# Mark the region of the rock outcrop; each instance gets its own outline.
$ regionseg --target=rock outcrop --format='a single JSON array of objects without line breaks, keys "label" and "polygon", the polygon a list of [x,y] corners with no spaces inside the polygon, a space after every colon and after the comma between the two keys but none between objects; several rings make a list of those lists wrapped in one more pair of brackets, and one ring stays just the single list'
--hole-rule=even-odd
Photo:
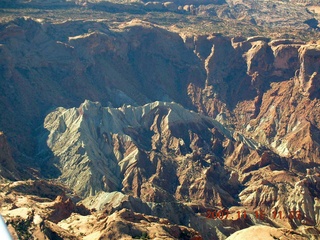
[{"label": "rock outcrop", "polygon": [[[17,229],[25,223],[28,230],[18,233],[28,236],[36,231],[48,237],[74,238],[85,237],[92,239],[102,237],[162,237],[201,236],[205,239],[225,239],[233,233],[252,225],[261,224],[283,229],[267,228],[266,232],[281,236],[316,237],[319,232],[319,163],[320,155],[319,44],[284,39],[274,40],[259,36],[246,39],[241,37],[230,38],[219,34],[196,36],[171,32],[149,23],[135,20],[110,29],[103,21],[72,21],[49,23],[24,17],[0,24],[0,65],[1,111],[0,126],[7,136],[18,161],[28,164],[38,173],[36,177],[52,178],[57,182],[49,183],[37,180],[12,182],[20,177],[3,134],[0,135],[0,174],[5,180],[1,194],[1,208],[6,211],[5,218],[12,228]],[[230,212],[230,219],[206,219],[207,211],[226,211]],[[255,218],[255,212],[262,210],[268,213],[264,220]],[[274,211],[282,213],[283,218],[271,216]],[[238,212],[248,211],[246,217],[237,217]],[[96,226],[89,230],[84,225],[89,222]],[[89,210],[75,203],[80,200]],[[284,229],[295,229],[291,233]]]},{"label": "rock outcrop", "polygon": [[315,44],[313,45],[309,45],[302,47],[299,51],[299,56],[301,64],[301,66],[299,72],[299,81],[301,89],[312,98],[319,98],[320,88],[319,89],[320,81],[319,73],[320,65],[320,46]]},{"label": "rock outcrop", "polygon": [[243,239],[252,238],[260,240],[265,239],[265,240],[282,239],[288,239],[286,240],[293,239],[302,240],[309,239],[306,235],[302,235],[285,229],[274,228],[266,226],[255,226],[236,232],[226,239],[229,240],[238,240]]},{"label": "rock outcrop", "polygon": [[[147,201],[155,202],[168,200],[170,195],[175,192],[179,184],[189,186],[195,180],[195,188],[205,183],[219,166],[223,150],[223,142],[232,137],[231,132],[214,120],[185,109],[176,103],[156,102],[139,107],[125,106],[118,108],[103,108],[100,103],[96,102],[85,101],[79,108],[68,109],[58,108],[47,116],[44,125],[48,132],[47,144],[54,157],[50,158],[43,161],[51,161],[57,165],[62,173],[60,179],[67,184],[79,194],[85,196],[94,195],[100,191],[117,191],[121,190],[126,193],[130,193]],[[205,200],[212,194],[205,193],[201,194],[194,192],[190,197]],[[179,188],[178,195],[183,198],[190,194]],[[189,183],[184,183],[184,177],[189,174],[193,177],[188,179]],[[192,174],[194,162],[198,162],[197,170]],[[208,173],[202,173],[202,168],[208,164]],[[162,159],[165,155],[167,160]],[[175,159],[180,156],[181,160]],[[202,156],[207,156],[203,160]]]},{"label": "rock outcrop", "polygon": [[[184,106],[215,118],[219,115],[220,120],[225,124],[252,129],[251,124],[261,121],[259,132],[253,134],[271,136],[263,128],[279,132],[283,122],[266,108],[272,98],[264,98],[265,94],[274,94],[279,87],[286,92],[279,103],[282,112],[296,112],[299,116],[301,112],[295,110],[296,102],[310,110],[311,117],[310,126],[302,125],[317,132],[319,128],[315,111],[318,107],[318,45],[309,45],[291,40],[270,41],[262,36],[248,39],[232,39],[218,35],[181,37],[177,34],[166,31],[151,24],[139,21],[134,21],[120,26],[120,31],[110,31],[103,23],[85,22],[68,22],[48,25],[28,19],[19,19],[3,25],[1,52],[3,69],[1,78],[13,81],[2,81],[3,97],[2,112],[11,108],[1,119],[2,125],[11,142],[23,153],[32,156],[37,152],[34,129],[41,124],[41,120],[49,109],[55,106],[77,106],[86,99],[103,102],[116,107],[126,104],[141,105],[157,100],[178,102]],[[272,119],[277,118],[281,126],[270,123],[267,127],[260,119],[272,114]],[[278,139],[264,140],[259,136],[258,141],[269,147]],[[307,152],[299,153],[299,158],[307,158]],[[293,120],[292,130],[298,121],[297,115]],[[289,94],[293,94],[293,98],[283,99]],[[300,101],[299,92],[306,96]],[[295,108],[289,109],[288,101]],[[10,118],[17,119],[14,125]],[[27,127],[22,122],[30,122]],[[314,135],[312,141],[318,142]],[[90,32],[91,27],[96,30]],[[12,111],[17,108],[21,111]],[[27,56],[23,58],[17,56]]]},{"label": "rock outcrop", "polygon": [[[52,188],[51,194],[55,194],[58,196],[54,200],[44,197],[43,192],[38,192],[24,191],[24,195],[19,194],[19,189],[14,184],[1,184],[1,199],[0,203],[1,213],[7,225],[13,239],[52,239],[56,238],[69,239],[98,239],[102,238],[113,239],[121,239],[126,238],[130,239],[139,237],[142,238],[189,238],[200,236],[199,232],[185,226],[170,223],[169,219],[155,217],[147,214],[137,213],[127,208],[128,205],[116,210],[111,213],[102,213],[94,210],[90,211],[80,204],[76,204],[70,199],[65,197],[65,193],[60,190]],[[42,185],[54,187],[54,184],[42,181]],[[19,182],[19,186],[23,185],[31,190],[32,186],[27,185],[23,182]]]}]

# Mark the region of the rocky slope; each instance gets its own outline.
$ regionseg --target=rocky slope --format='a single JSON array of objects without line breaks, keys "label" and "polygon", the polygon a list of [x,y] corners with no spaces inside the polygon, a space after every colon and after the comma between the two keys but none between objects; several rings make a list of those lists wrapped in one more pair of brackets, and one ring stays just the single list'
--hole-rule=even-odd
[{"label": "rocky slope", "polygon": [[[251,139],[245,137],[237,131],[229,130],[214,120],[189,111],[174,103],[157,102],[140,107],[124,106],[120,108],[102,108],[100,104],[86,101],[79,108],[67,109],[59,108],[47,116],[44,127],[49,131],[47,142],[54,159],[45,159],[46,163],[52,160],[62,173],[60,180],[83,196],[94,195],[101,191],[119,191],[139,198],[144,202],[160,204],[179,201],[191,206],[197,212],[204,214],[205,209],[227,207],[240,205],[252,213],[263,208],[267,212],[282,211],[288,219],[274,220],[273,224],[286,225],[296,229],[302,225],[318,226],[317,197],[320,193],[317,185],[319,172],[316,168],[308,170],[306,177],[302,176],[301,162],[296,163],[294,158],[283,158]],[[187,211],[180,206],[176,206],[174,211],[186,214],[184,218],[177,218],[168,213],[163,216],[178,224],[186,224],[186,218],[191,219],[195,218],[192,213]],[[297,222],[297,219],[290,220],[290,211],[299,211],[302,216]],[[140,207],[138,211],[156,214],[153,208]],[[204,235],[209,234],[194,223],[189,223]],[[208,235],[209,239],[218,236],[217,231]],[[96,199],[94,205],[101,204]],[[269,214],[270,222],[274,219]]]},{"label": "rocky slope", "polygon": [[[178,156],[190,154],[190,158],[194,158],[194,155],[200,154],[204,156],[209,153],[213,154],[214,147],[217,149],[222,148],[222,144],[225,140],[224,134],[230,137],[231,133],[214,120],[186,110],[181,106],[174,103],[157,102],[139,107],[124,106],[120,108],[102,108],[100,103],[85,101],[79,108],[67,109],[59,108],[48,115],[45,120],[44,126],[48,131],[47,145],[52,153],[62,174],[61,178],[81,195],[95,195],[99,190],[112,191],[121,190],[145,199],[150,194],[151,200],[165,198],[167,196],[161,196],[162,188],[169,188],[165,191],[175,192],[179,175],[186,171],[183,175],[187,173],[188,168],[174,170],[177,166],[176,160]],[[160,185],[158,191],[154,189],[153,184]],[[213,161],[208,155],[207,161]],[[197,159],[188,160],[201,160],[200,155]],[[187,165],[187,161],[182,165]]]},{"label": "rocky slope", "polygon": [[55,183],[43,181],[19,182],[0,186],[6,188],[7,194],[1,193],[1,213],[5,220],[13,239],[123,239],[142,238],[163,239],[187,237],[189,239],[195,236],[199,236],[199,233],[192,229],[187,227],[175,224],[171,224],[167,219],[159,218],[149,215],[136,213],[127,209],[121,209],[108,214],[100,212],[91,212],[81,204],[76,204],[69,198],[65,194],[63,187],[59,186]]},{"label": "rocky slope", "polygon": [[[0,175],[3,179],[1,212],[13,232],[27,237],[38,232],[43,240],[55,236],[74,238],[95,239],[106,237],[111,239],[139,237],[190,239],[198,234],[204,239],[225,239],[242,228],[252,232],[263,231],[276,236],[282,235],[316,239],[319,234],[319,193],[320,115],[319,88],[320,48],[316,41],[309,43],[287,39],[273,40],[263,37],[244,38],[240,37],[231,38],[216,34],[199,36],[170,32],[147,22],[135,21],[121,24],[115,29],[111,29],[102,21],[70,21],[53,23],[25,18],[20,18],[0,25],[0,113],[0,126],[9,139],[10,148],[2,133],[0,137]],[[231,213],[227,219],[207,219],[208,211],[227,210]],[[255,210],[267,213],[265,219],[258,219]],[[258,224],[269,226],[262,229],[247,228]],[[42,177],[55,179],[55,183],[42,181]],[[237,217],[238,212],[247,211],[247,217]],[[93,227],[89,230],[84,222],[92,222]],[[281,217],[271,215],[274,211],[282,213]],[[18,166],[29,166],[24,173]],[[23,181],[32,175],[33,181]],[[249,232],[239,232],[239,236]]]},{"label": "rocky slope", "polygon": [[[262,118],[261,104],[269,104],[269,98],[263,102],[264,93],[272,94],[270,88],[276,89],[279,84],[293,84],[295,90],[292,101],[297,97],[297,102],[310,101],[300,104],[314,110],[318,107],[318,94],[317,81],[319,47],[315,44],[311,45],[288,40],[278,41],[270,41],[266,38],[232,39],[221,36],[180,36],[144,22],[133,22],[121,25],[119,31],[111,31],[101,22],[69,22],[54,24],[39,23],[30,19],[18,19],[12,22],[2,25],[1,56],[2,61],[1,86],[3,90],[1,111],[6,112],[1,119],[1,123],[10,140],[23,152],[33,156],[36,152],[36,147],[29,138],[36,135],[35,128],[40,125],[49,109],[59,106],[79,106],[84,99],[99,100],[104,105],[110,104],[117,107],[125,103],[139,105],[158,100],[177,102],[188,108],[193,108],[207,115],[215,117],[221,112],[233,115],[227,118],[229,123],[247,127],[251,119]],[[310,116],[314,128],[319,130],[318,116]],[[296,77],[296,70],[301,71]],[[27,127],[22,123],[28,122]],[[288,89],[287,85],[281,89]],[[288,92],[284,96],[293,94]],[[20,111],[13,111],[16,107]],[[310,98],[305,94],[311,94]]]}]

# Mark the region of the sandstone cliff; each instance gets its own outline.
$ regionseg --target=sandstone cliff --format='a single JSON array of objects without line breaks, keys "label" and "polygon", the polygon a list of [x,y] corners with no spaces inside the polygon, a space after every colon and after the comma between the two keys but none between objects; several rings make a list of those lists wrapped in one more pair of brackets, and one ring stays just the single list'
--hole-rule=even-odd
[{"label": "sandstone cliff", "polygon": [[[34,136],[38,135],[35,130],[41,123],[49,109],[59,106],[70,107],[78,106],[86,99],[97,101],[117,107],[123,104],[141,105],[153,101],[174,101],[212,117],[225,116],[221,120],[230,125],[238,125],[251,131],[256,122],[260,124],[259,132],[253,131],[259,142],[275,149],[286,134],[282,129],[286,127],[286,116],[276,116],[277,111],[293,114],[290,130],[298,123],[299,116],[310,116],[310,121],[300,124],[313,132],[319,129],[318,117],[315,111],[319,108],[318,93],[319,58],[317,45],[306,45],[301,42],[286,40],[270,41],[266,38],[232,39],[221,36],[180,36],[144,22],[136,21],[121,25],[118,31],[112,31],[101,22],[68,22],[53,24],[39,23],[30,19],[18,19],[2,25],[1,44],[3,102],[1,112],[6,112],[1,119],[1,125],[11,141],[24,153],[32,157],[37,151]],[[266,94],[275,95],[279,87],[283,92],[283,98],[275,96],[280,105],[268,110],[271,99]],[[316,161],[317,156],[308,156],[307,151],[302,151],[298,158]],[[314,155],[318,142],[316,133],[312,135],[312,142],[317,144],[311,147]],[[270,123],[260,120],[265,115],[273,115]],[[306,108],[302,114],[299,106]],[[292,156],[293,150],[288,150]]]},{"label": "sandstone cliff", "polygon": [[[54,183],[20,182],[5,184],[2,191],[2,209],[7,211],[6,220],[14,228],[27,223],[26,235],[36,229],[47,236],[98,238],[102,236],[113,238],[136,236],[171,237],[200,235],[205,239],[224,239],[241,229],[260,224],[283,229],[265,228],[261,229],[278,237],[283,235],[316,238],[319,233],[319,162],[320,156],[319,45],[287,39],[273,40],[263,37],[244,38],[240,37],[230,38],[218,34],[195,36],[188,34],[170,32],[150,23],[134,20],[111,29],[102,21],[71,21],[51,23],[25,18],[20,18],[0,25],[0,65],[1,111],[0,126],[7,135],[18,162],[28,163],[36,172],[35,176],[56,179]],[[1,177],[11,180],[26,177],[18,171],[3,135],[1,135],[0,167]],[[229,209],[232,219],[206,219],[206,211]],[[44,203],[49,209],[36,211],[43,221],[32,212],[33,205]],[[255,212],[263,208],[269,214],[264,220],[256,219]],[[83,227],[83,222],[99,222],[91,231]],[[238,211],[246,210],[249,217],[236,219]],[[283,218],[273,218],[272,211],[282,211]],[[301,219],[290,217],[291,211],[300,211]],[[88,209],[76,205],[81,198]],[[14,203],[21,195],[26,196],[25,201]],[[254,233],[257,228],[247,228]],[[21,217],[18,211],[25,213]],[[288,233],[286,229],[295,229]]]}]

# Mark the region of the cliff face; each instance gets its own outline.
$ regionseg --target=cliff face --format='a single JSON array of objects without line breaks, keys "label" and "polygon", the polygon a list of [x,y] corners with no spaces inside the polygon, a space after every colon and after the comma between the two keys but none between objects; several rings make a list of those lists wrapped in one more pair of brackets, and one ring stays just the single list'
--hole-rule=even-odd
[{"label": "cliff face", "polygon": [[[292,157],[282,157],[254,140],[246,137],[239,132],[225,127],[213,119],[185,109],[176,103],[156,102],[139,107],[125,105],[120,108],[102,107],[100,103],[86,101],[77,108],[66,109],[58,108],[46,117],[44,126],[48,131],[46,142],[53,157],[44,159],[45,163],[52,162],[62,171],[58,179],[82,197],[90,196],[82,202],[89,208],[106,211],[110,215],[123,208],[128,208],[136,212],[164,217],[175,224],[189,225],[196,230],[206,239],[218,238],[223,239],[245,224],[253,225],[246,219],[233,222],[231,229],[229,220],[222,221],[213,230],[209,230],[212,222],[204,219],[207,209],[222,209],[228,207],[233,215],[240,209],[245,209],[253,220],[256,211],[265,211],[265,218],[258,223],[262,224],[267,220],[271,226],[280,226],[294,229],[301,228],[298,232],[303,240],[307,236],[313,236],[319,224],[318,197],[320,189],[318,185],[319,172],[317,168],[309,169],[304,173],[302,161],[297,161]],[[271,212],[281,212],[281,218],[275,218]],[[292,217],[292,211],[299,212],[299,219]],[[276,230],[269,228],[266,233],[271,233]]]},{"label": "cliff face", "polygon": [[313,45],[309,46],[306,46],[300,49],[299,52],[299,56],[301,64],[300,70],[299,73],[299,80],[300,86],[303,92],[304,91],[308,94],[310,98],[318,98],[319,94],[319,75],[320,59],[319,61],[320,55],[320,47],[317,45]]},{"label": "cliff face", "polygon": [[[151,219],[151,215],[167,219],[162,221],[191,227],[196,230],[173,226],[163,231],[163,225],[154,225],[166,236],[195,235],[199,233],[206,239],[224,239],[234,232],[247,226],[266,222],[254,219],[254,212],[262,208],[269,212],[268,225],[295,229],[303,237],[318,234],[319,222],[319,172],[318,167],[320,156],[319,45],[283,39],[273,40],[261,37],[231,39],[218,34],[195,36],[170,32],[146,22],[131,21],[111,30],[102,22],[67,21],[55,24],[21,18],[0,25],[0,66],[1,110],[0,125],[14,148],[20,162],[32,158],[37,161],[27,163],[39,169],[39,176],[54,178],[75,192],[67,194],[88,198],[83,202],[92,212],[86,221],[90,219],[96,209],[104,214],[96,229],[100,236],[110,236],[103,226],[117,229],[113,234],[121,237],[133,233],[119,225],[126,220],[135,230],[134,234],[141,235],[143,226],[132,223],[140,219],[152,223],[161,219]],[[80,211],[66,199],[59,198],[52,208],[53,215],[42,215],[51,222],[45,226],[62,236],[79,237],[86,232],[66,233],[67,227],[81,226],[81,222],[74,221],[71,214]],[[1,176],[9,179],[17,178],[15,164],[3,139],[0,155]],[[235,219],[211,220],[204,218],[208,209],[221,210],[227,207],[235,216],[239,207],[248,211],[248,219]],[[271,211],[283,212],[284,219],[272,219]],[[302,219],[289,219],[292,210],[300,211]],[[116,212],[123,208],[130,209],[136,213]],[[43,197],[38,191],[22,193]],[[114,226],[111,215],[120,221]],[[16,208],[4,201],[3,206],[11,208]],[[14,188],[18,195],[23,190]],[[152,229],[148,233],[155,235]]]},{"label": "cliff face", "polygon": [[[98,100],[105,104],[109,103],[115,106],[120,106],[125,103],[136,104],[143,104],[156,100],[165,100],[188,104],[187,83],[196,79],[196,83],[204,85],[205,73],[196,56],[186,48],[182,40],[177,34],[171,33],[144,23],[134,23],[123,25],[120,32],[112,32],[102,23],[89,22],[85,23],[77,22],[67,22],[59,24],[41,24],[29,19],[18,19],[2,26],[1,43],[1,57],[2,61],[1,84],[3,89],[1,111],[6,113],[1,119],[1,124],[14,143],[25,142],[18,148],[32,156],[35,152],[35,145],[25,136],[35,136],[33,129],[40,125],[49,109],[59,106],[77,106],[86,99]],[[23,122],[28,122],[28,126],[21,128]]]},{"label": "cliff face", "polygon": [[5,136],[3,132],[0,132],[0,176],[2,179],[6,179],[15,180],[19,179],[19,172],[17,168],[16,164],[12,156],[12,154],[9,145]]},{"label": "cliff face", "polygon": [[[56,24],[39,23],[29,19],[18,19],[1,26],[1,57],[2,61],[1,84],[3,90],[1,112],[7,112],[1,118],[1,124],[12,142],[23,152],[31,156],[35,154],[36,149],[33,129],[40,125],[49,109],[59,106],[68,107],[79,106],[86,98],[116,107],[126,104],[140,105],[153,101],[174,101],[209,116],[215,117],[222,113],[227,116],[226,123],[251,129],[251,124],[260,121],[261,126],[253,135],[266,134],[266,137],[258,137],[263,144],[269,147],[276,141],[264,128],[269,128],[268,131],[284,135],[279,129],[285,127],[284,113],[298,115],[293,120],[292,130],[300,115],[309,116],[310,128],[319,129],[318,116],[314,116],[319,105],[318,73],[319,69],[319,45],[305,45],[304,43],[287,40],[270,41],[262,37],[247,39],[236,38],[232,39],[220,36],[180,36],[147,23],[136,21],[121,25],[118,31],[111,31],[101,22],[67,22]],[[271,97],[265,94],[274,95],[280,88],[284,96],[275,96],[280,105],[274,109],[267,109],[271,102]],[[261,122],[262,114],[272,115],[270,123]],[[304,113],[297,111],[295,105],[305,107]],[[269,111],[282,112],[280,117]],[[307,158],[306,152],[298,158]],[[314,142],[318,142],[316,136],[312,136]],[[316,155],[309,160],[316,161]],[[280,124],[272,124],[273,120]]]},{"label": "cliff face", "polygon": [[[211,52],[206,60],[207,78],[206,86],[202,91],[202,95],[198,96],[199,89],[191,87],[191,96],[200,111],[217,118],[222,111],[228,116],[223,120],[229,124],[233,123],[244,133],[248,136],[252,136],[257,141],[283,156],[310,162],[319,162],[319,113],[319,92],[317,83],[319,67],[318,45],[302,45],[302,43],[285,40],[270,41],[262,38],[254,38],[239,42],[234,38],[232,46],[228,39],[219,38],[213,45]],[[223,58],[219,58],[221,54],[214,48],[224,49]]]}]

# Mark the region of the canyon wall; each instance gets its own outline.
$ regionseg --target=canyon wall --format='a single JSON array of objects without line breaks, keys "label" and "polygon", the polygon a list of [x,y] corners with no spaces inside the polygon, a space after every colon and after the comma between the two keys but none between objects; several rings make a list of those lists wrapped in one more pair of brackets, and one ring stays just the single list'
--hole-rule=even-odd
[{"label": "canyon wall", "polygon": [[[301,239],[319,234],[319,207],[320,115],[319,87],[320,49],[318,44],[285,39],[272,40],[264,37],[230,38],[219,34],[199,35],[171,32],[153,24],[137,20],[121,24],[116,28],[110,28],[102,21],[69,21],[54,23],[26,18],[19,18],[0,25],[0,113],[0,126],[9,141],[1,134],[0,176],[4,179],[15,180],[33,177],[35,183],[21,181],[3,186],[11,192],[2,203],[9,215],[16,209],[27,208],[25,218],[37,224],[37,216],[28,208],[36,202],[34,195],[45,198],[38,189],[52,189],[58,193],[43,201],[50,205],[50,211],[40,216],[47,229],[61,236],[78,237],[82,234],[111,237],[106,229],[116,229],[113,236],[142,235],[144,226],[137,224],[137,219],[159,223],[158,227],[165,236],[200,235],[205,239],[224,239],[241,229],[258,224],[294,229]],[[206,218],[206,211],[229,209],[234,215],[239,208],[247,209],[249,218],[216,220]],[[72,219],[77,213],[82,221],[91,221],[96,227],[90,232],[66,232],[67,228],[82,223]],[[255,218],[255,212],[263,208],[267,212],[282,211],[284,219],[275,219],[269,214],[266,222]],[[37,185],[37,178],[55,179],[53,183],[41,182]],[[22,192],[27,200],[12,204]],[[293,210],[301,213],[301,219],[289,216]],[[180,227],[162,228],[165,221]],[[131,230],[122,228],[121,221],[133,226]],[[156,236],[153,229],[149,230],[148,235]],[[26,166],[25,173],[17,166]],[[97,208],[103,217],[96,215]],[[118,219],[116,226],[112,219]]]}]

